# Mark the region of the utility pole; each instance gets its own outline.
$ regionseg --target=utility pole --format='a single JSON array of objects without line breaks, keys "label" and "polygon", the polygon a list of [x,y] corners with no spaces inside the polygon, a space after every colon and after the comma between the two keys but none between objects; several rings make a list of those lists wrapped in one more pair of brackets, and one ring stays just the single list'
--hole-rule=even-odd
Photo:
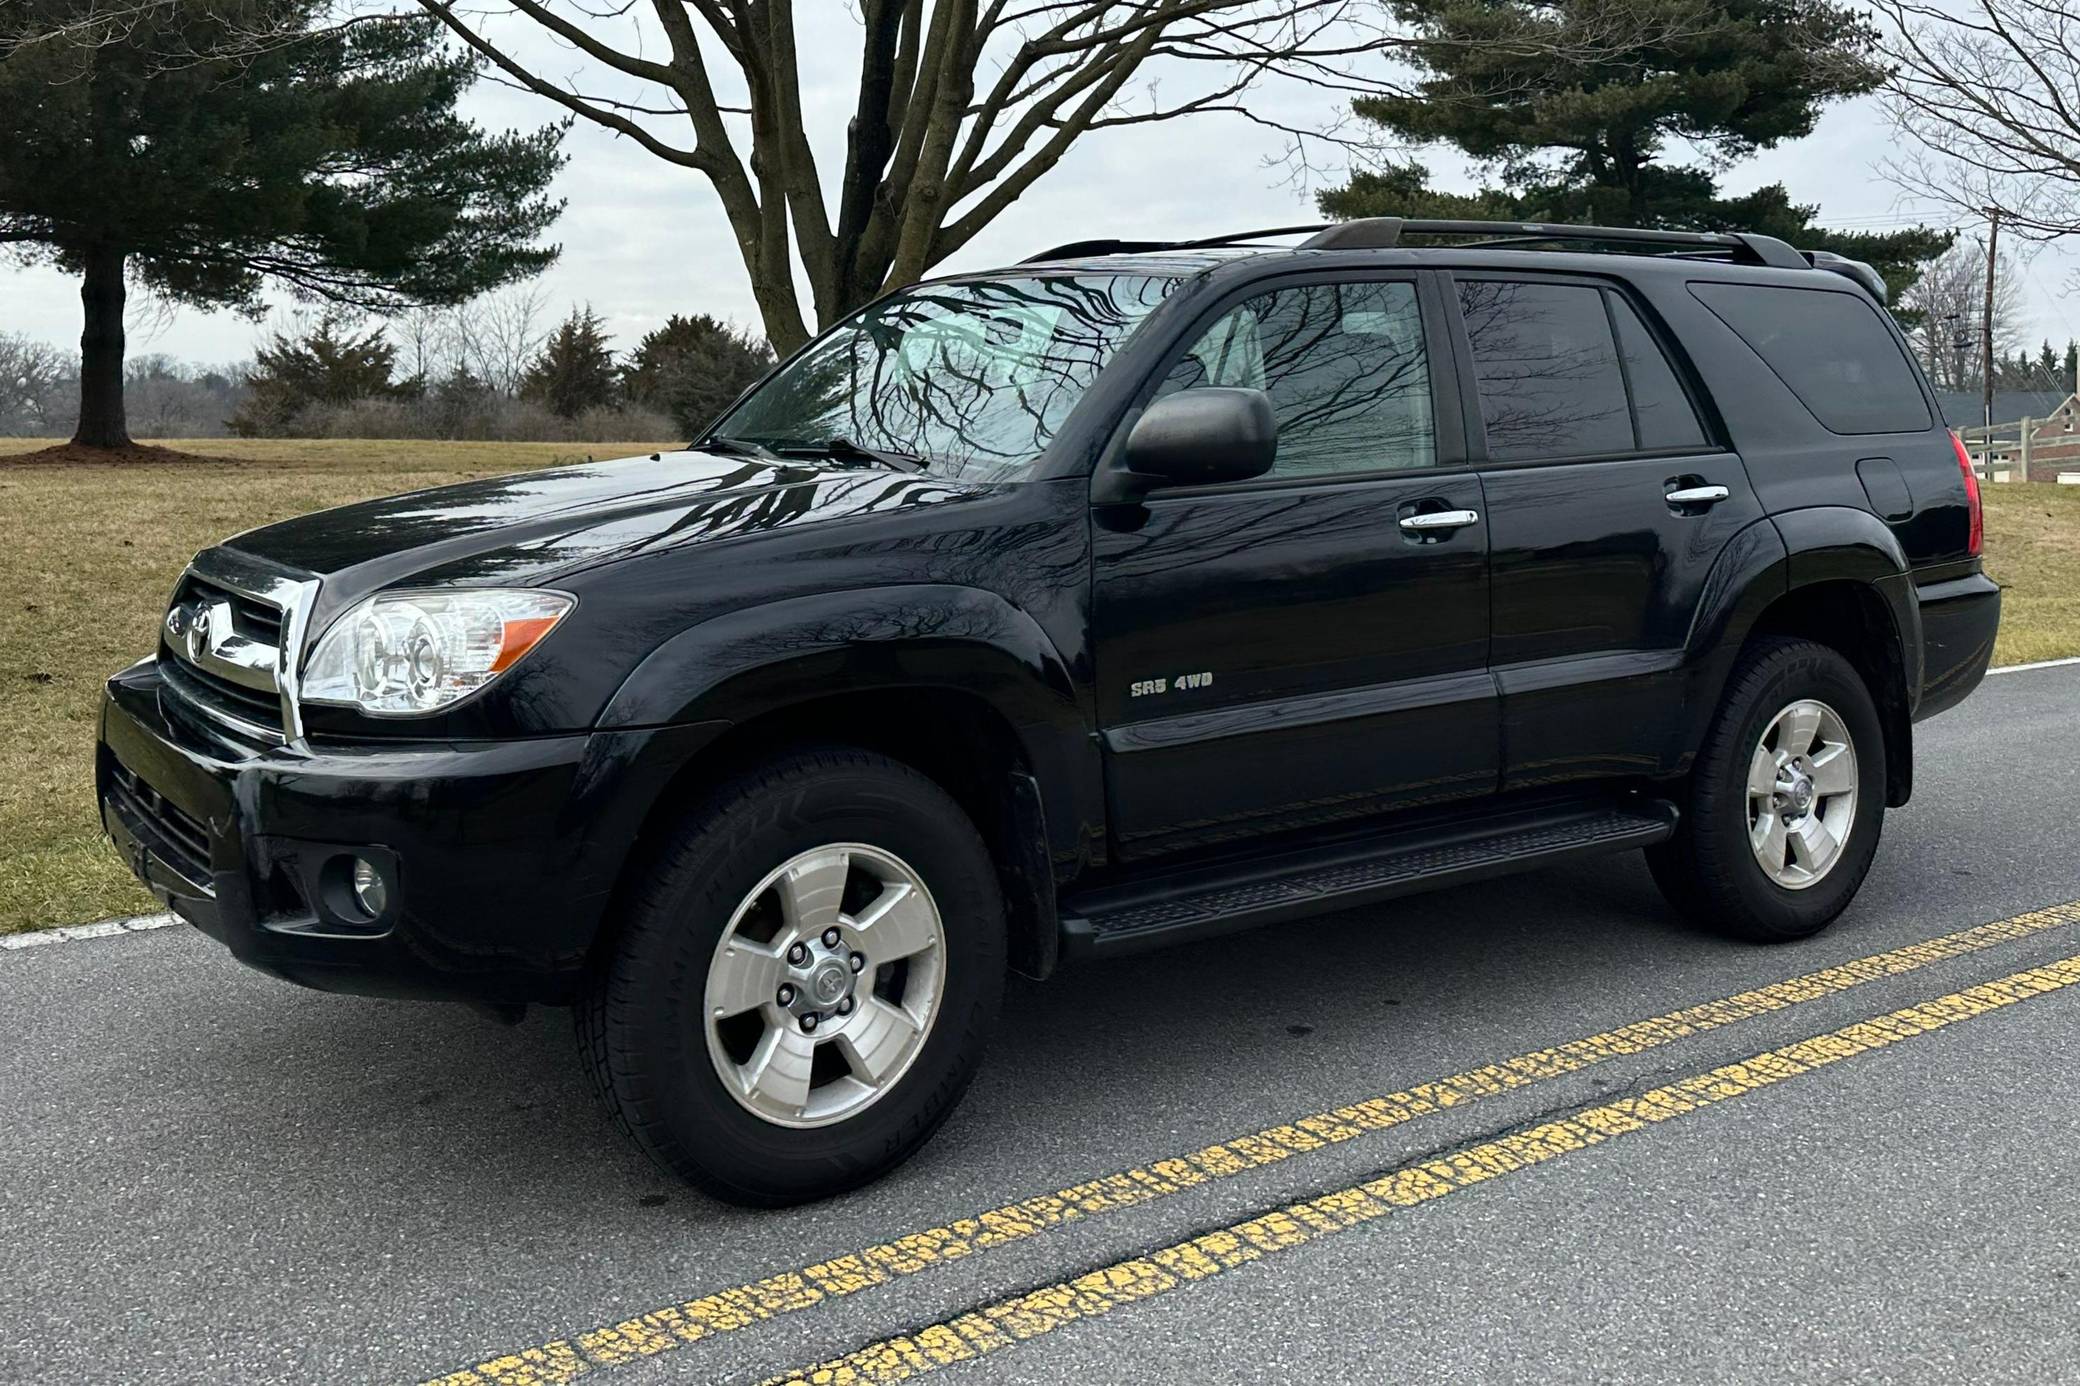
[{"label": "utility pole", "polygon": [[1983,441],[1987,456],[1991,457],[1994,392],[1993,317],[1995,298],[1996,253],[2000,212],[1998,207],[1990,206],[1984,209],[1989,219],[1989,229],[1982,329],[1983,423],[1985,430]]}]

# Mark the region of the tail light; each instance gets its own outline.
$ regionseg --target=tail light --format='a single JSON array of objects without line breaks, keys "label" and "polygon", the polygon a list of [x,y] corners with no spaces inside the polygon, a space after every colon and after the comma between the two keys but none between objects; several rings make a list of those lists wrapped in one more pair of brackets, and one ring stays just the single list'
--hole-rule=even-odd
[{"label": "tail light", "polygon": [[1969,515],[1968,553],[1973,556],[1980,556],[1983,546],[1983,511],[1979,480],[1966,448],[1957,432],[1953,429],[1950,434],[1957,460],[1963,475]]}]

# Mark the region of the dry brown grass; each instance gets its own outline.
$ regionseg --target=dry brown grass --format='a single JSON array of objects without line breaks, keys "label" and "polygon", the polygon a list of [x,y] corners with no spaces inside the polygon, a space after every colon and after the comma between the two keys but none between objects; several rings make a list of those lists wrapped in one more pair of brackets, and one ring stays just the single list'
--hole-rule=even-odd
[{"label": "dry brown grass", "polygon": [[2080,655],[2080,486],[2041,484],[1990,484],[1982,487],[1986,513],[1986,569],[2004,587],[2002,620],[1994,662],[2003,665]]},{"label": "dry brown grass", "polygon": [[196,551],[236,532],[279,518],[371,496],[570,461],[651,452],[654,442],[605,445],[202,440],[173,447],[250,460],[133,466],[9,465],[8,456],[48,446],[52,440],[0,440],[0,730],[0,932],[89,920],[155,908],[101,840],[91,784],[97,698],[104,677],[153,649],[158,616],[183,565]]},{"label": "dry brown grass", "polygon": [[[652,442],[602,445],[208,440],[176,446],[245,460],[122,467],[9,465],[5,456],[50,445],[50,440],[0,439],[0,508],[6,541],[0,548],[0,802],[0,932],[89,920],[153,907],[101,840],[92,797],[91,754],[99,686],[106,675],[152,649],[160,610],[183,564],[196,551],[230,534],[270,520],[369,496],[568,461],[650,452]],[[2009,588],[1996,660],[2008,663],[2080,654],[2080,487],[1988,486],[1988,569]]]}]

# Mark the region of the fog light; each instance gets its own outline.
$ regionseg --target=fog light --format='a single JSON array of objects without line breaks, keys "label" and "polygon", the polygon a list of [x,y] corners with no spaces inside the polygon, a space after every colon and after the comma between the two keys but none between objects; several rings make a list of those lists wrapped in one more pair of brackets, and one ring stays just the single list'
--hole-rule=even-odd
[{"label": "fog light", "polygon": [[356,902],[371,919],[379,919],[385,912],[387,905],[387,885],[382,875],[370,861],[356,857],[353,862],[350,879],[352,893]]}]

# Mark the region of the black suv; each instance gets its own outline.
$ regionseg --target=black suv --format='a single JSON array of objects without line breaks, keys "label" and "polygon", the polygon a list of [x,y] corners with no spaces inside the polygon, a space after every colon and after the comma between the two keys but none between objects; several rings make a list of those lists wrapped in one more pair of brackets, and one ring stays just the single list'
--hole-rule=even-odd
[{"label": "black suv", "polygon": [[2001,599],[1982,569],[1977,483],[1864,266],[1752,236],[1379,219],[1328,226],[1295,248],[1265,247],[1270,232],[1174,246],[1093,241],[891,293],[802,347],[687,450],[492,479],[355,505],[262,528],[198,555],[174,590],[158,653],[109,681],[97,757],[104,823],[121,853],[170,906],[254,966],[316,988],[489,1004],[570,1003],[594,1085],[625,1128],[663,1166],[728,1199],[779,1204],[859,1184],[915,1151],[955,1104],[989,1036],[1005,977],[1582,856],[1644,847],[1656,881],[1682,911],[1756,940],[1809,936],[1839,915],[1873,863],[1884,812],[1911,793],[1914,722],[1958,703],[1989,664]]}]

